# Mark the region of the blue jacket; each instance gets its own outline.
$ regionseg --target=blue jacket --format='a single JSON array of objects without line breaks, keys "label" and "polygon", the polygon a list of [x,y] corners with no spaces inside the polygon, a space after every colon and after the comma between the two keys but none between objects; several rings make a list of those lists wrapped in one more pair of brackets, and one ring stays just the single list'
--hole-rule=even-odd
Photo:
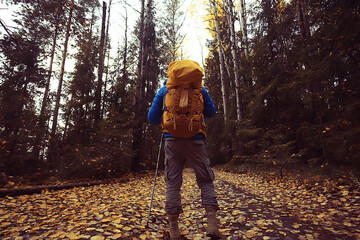
[{"label": "blue jacket", "polygon": [[[154,99],[150,109],[148,113],[148,119],[150,124],[154,125],[158,125],[162,123],[163,109],[163,103],[165,95],[167,91],[166,84],[167,80],[165,80],[164,85],[157,93]],[[214,115],[216,110],[212,100],[206,89],[203,86],[201,91],[203,96],[204,102],[204,107],[203,114],[205,118],[209,118],[213,116]],[[204,135],[201,133],[198,134],[191,138],[193,139],[203,139]],[[166,138],[168,137],[172,137],[172,135],[168,133],[165,133],[164,137]]]}]

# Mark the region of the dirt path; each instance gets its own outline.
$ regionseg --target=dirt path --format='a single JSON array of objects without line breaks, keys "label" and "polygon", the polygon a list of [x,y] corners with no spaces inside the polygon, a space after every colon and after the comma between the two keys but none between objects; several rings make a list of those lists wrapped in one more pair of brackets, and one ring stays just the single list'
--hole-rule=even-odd
[{"label": "dirt path", "polygon": [[[134,176],[126,183],[111,184],[77,188],[32,195],[26,195],[0,199],[0,239],[90,239],[94,240],[103,239],[163,239],[167,227],[164,209],[165,193],[165,185],[161,173],[158,179],[149,228],[145,228],[153,178],[152,174],[140,176]],[[356,239],[360,239],[360,197],[356,195],[343,194],[334,196],[326,193],[313,192],[295,184],[264,182],[255,176],[231,174],[216,170],[216,179],[215,184],[221,208],[219,215],[221,222],[221,232],[229,239]],[[200,192],[195,182],[194,175],[190,169],[185,169],[184,174],[184,182],[182,190],[184,212],[180,218],[180,227],[184,236],[188,239],[206,239],[205,232],[206,222],[204,216],[204,211],[201,207]]]},{"label": "dirt path", "polygon": [[310,192],[300,186],[275,185],[272,183],[262,183],[256,177],[242,176],[235,176],[231,174],[224,173],[220,173],[217,185],[221,202],[224,207],[220,214],[222,218],[223,226],[229,229],[225,233],[229,236],[237,236],[232,238],[233,239],[303,239],[360,239],[359,197],[351,199],[339,200],[335,197],[332,198],[317,192]]}]

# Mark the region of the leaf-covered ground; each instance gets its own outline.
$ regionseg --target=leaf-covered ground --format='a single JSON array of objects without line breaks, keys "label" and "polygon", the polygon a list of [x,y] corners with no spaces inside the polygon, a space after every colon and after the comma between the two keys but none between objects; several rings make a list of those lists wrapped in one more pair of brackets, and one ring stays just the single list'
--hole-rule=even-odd
[{"label": "leaf-covered ground", "polygon": [[[10,197],[0,199],[0,239],[163,239],[167,229],[166,217],[164,212],[165,188],[163,178],[160,173],[155,193],[149,228],[145,228],[153,180],[152,174],[131,177],[127,183],[118,183],[50,192],[39,194]],[[258,176],[247,174],[234,174],[221,171],[214,171],[217,177],[215,183],[220,205],[219,218],[221,222],[221,232],[229,239],[360,239],[360,197],[358,191],[345,184],[336,186],[329,184],[321,184],[305,185],[289,179],[280,181],[276,180],[266,181]],[[206,222],[204,216],[204,211],[201,207],[200,193],[191,170],[187,168],[184,172],[184,182],[182,190],[184,212],[180,218],[180,227],[184,236],[188,239],[207,239],[205,235]]]}]

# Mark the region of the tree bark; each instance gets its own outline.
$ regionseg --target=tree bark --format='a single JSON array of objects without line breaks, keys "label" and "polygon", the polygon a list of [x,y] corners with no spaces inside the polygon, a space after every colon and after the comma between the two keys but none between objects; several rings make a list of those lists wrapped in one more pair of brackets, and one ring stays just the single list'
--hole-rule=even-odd
[{"label": "tree bark", "polygon": [[41,107],[40,116],[42,118],[45,112],[47,102],[49,93],[50,82],[52,74],[53,65],[55,52],[56,48],[56,44],[58,35],[58,27],[56,26],[54,34],[52,48],[50,58],[49,70],[45,87],[45,90],[43,98]]},{"label": "tree bark", "polygon": [[60,101],[62,89],[63,80],[65,68],[65,64],[67,56],[68,41],[69,41],[71,25],[72,21],[72,17],[74,6],[74,0],[72,0],[72,2],[70,6],[70,10],[69,15],[67,26],[66,35],[65,39],[61,65],[60,76],[57,92],[56,99],[54,114],[51,134],[52,138],[54,138],[56,133],[58,117],[58,114],[60,105]]},{"label": "tree bark", "polygon": [[45,134],[46,129],[45,131],[46,122],[45,124],[46,119],[45,112],[48,99],[50,84],[52,73],[54,59],[58,34],[58,26],[56,26],[55,29],[52,46],[50,57],[49,71],[48,74],[45,86],[45,89],[41,107],[38,125],[38,135],[37,133],[34,149],[34,156],[38,158],[40,153],[41,145],[42,142]]},{"label": "tree bark", "polygon": [[95,95],[95,122],[101,120],[101,97],[103,84],[103,80],[104,60],[104,51],[105,35],[106,15],[106,9],[107,7],[106,2],[103,1],[102,25],[101,30],[101,34],[99,50],[99,61],[98,74],[98,78],[97,87]]},{"label": "tree bark", "polygon": [[245,50],[245,55],[248,60],[249,45],[248,47],[248,39],[247,26],[246,9],[245,0],[240,0],[241,10],[241,27],[243,34]]},{"label": "tree bark", "polygon": [[[127,8],[125,8],[125,24],[124,41],[124,45],[123,62],[123,71],[122,69],[123,75],[123,79],[127,79],[127,46],[128,38],[127,40],[128,34],[128,15]],[[126,0],[125,3],[126,5]]]},{"label": "tree bark", "polygon": [[144,41],[144,31],[145,13],[145,0],[141,0],[141,7],[140,24],[139,29],[140,27],[139,34],[139,47],[140,45],[139,52],[138,71],[138,82],[137,97],[138,95],[140,99],[141,97],[140,86],[142,81],[143,71],[143,63],[144,59],[143,55]]},{"label": "tree bark", "polygon": [[175,61],[176,59],[176,49],[177,51],[176,44],[176,34],[175,23],[176,25],[175,19],[176,11],[172,0],[171,3],[172,7],[171,9],[172,11],[170,12],[171,18],[171,34],[172,32],[171,39],[171,50],[170,48],[171,56],[171,61]]},{"label": "tree bark", "polygon": [[229,7],[228,5],[229,11],[229,21],[231,40],[232,52],[233,60],[233,64],[235,79],[236,102],[237,109],[237,120],[240,121],[242,120],[242,101],[241,94],[240,79],[240,75],[239,70],[240,70],[238,57],[237,54],[237,42],[235,30],[234,26],[235,18],[234,20],[233,6],[233,2],[234,1],[230,0],[228,1]]},{"label": "tree bark", "polygon": [[225,123],[228,119],[228,96],[227,89],[225,81],[224,70],[224,63],[222,51],[222,44],[220,32],[219,27],[217,12],[216,2],[214,1],[212,1],[212,3],[214,11],[214,18],[216,29],[217,42],[218,46],[218,50],[220,66],[220,77],[221,83],[222,97],[223,103],[224,119]]},{"label": "tree bark", "polygon": [[109,34],[110,17],[110,13],[112,2],[112,0],[109,1],[108,11],[106,28],[104,49],[103,53],[105,57],[106,56],[106,52],[108,52],[107,57],[107,63],[105,77],[104,89],[104,93],[102,102],[101,115],[101,119],[103,118],[105,111],[106,93],[107,84],[108,80],[109,65],[109,61],[110,55],[109,57],[110,46],[108,46],[109,36],[108,32]]},{"label": "tree bark", "polygon": [[144,95],[145,87],[143,75],[144,55],[144,34],[145,12],[145,0],[141,0],[141,11],[140,20],[139,43],[139,54],[138,67],[137,86],[136,93],[135,112],[135,116],[136,122],[133,134],[133,143],[132,150],[134,151],[134,155],[131,164],[131,171],[138,171],[140,163],[141,157],[140,151],[142,143],[142,138],[143,120],[144,122],[143,115],[143,111],[142,111],[144,103]]},{"label": "tree bark", "polygon": [[248,86],[252,86],[253,82],[253,80],[255,77],[254,69],[252,67],[250,63],[249,56],[249,44],[247,26],[247,19],[246,4],[245,0],[240,0],[240,8],[241,22],[240,26],[243,34],[243,39],[242,37],[244,49],[244,53],[247,65],[250,67],[250,72],[251,76],[249,80],[244,77],[243,76],[241,81],[242,83],[247,85]]},{"label": "tree bark", "polygon": [[64,130],[62,138],[63,141],[65,138],[67,133],[67,129],[69,124],[71,111],[73,99],[74,99],[74,94],[71,94],[70,103],[70,105],[69,105],[65,114],[65,123]]},{"label": "tree bark", "polygon": [[[222,50],[221,51],[224,64],[224,67],[226,71],[228,77],[230,78],[231,74],[231,68],[228,60],[225,53],[224,49],[221,46]],[[230,87],[232,84],[232,82],[230,82]],[[224,77],[225,79],[225,76]]]}]

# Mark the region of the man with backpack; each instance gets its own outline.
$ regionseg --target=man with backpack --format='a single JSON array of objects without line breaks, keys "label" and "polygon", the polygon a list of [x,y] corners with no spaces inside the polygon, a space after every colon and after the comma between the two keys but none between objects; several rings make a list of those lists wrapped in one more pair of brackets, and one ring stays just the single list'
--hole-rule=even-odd
[{"label": "man with backpack", "polygon": [[170,63],[168,69],[168,78],[165,82],[164,86],[159,90],[154,99],[148,114],[150,124],[155,125],[162,124],[165,141],[165,169],[164,174],[166,185],[166,203],[165,210],[169,219],[170,231],[170,240],[180,239],[180,232],[178,226],[178,220],[179,216],[182,212],[180,189],[182,184],[182,173],[185,163],[193,168],[196,176],[197,183],[201,191],[202,202],[206,212],[208,222],[207,235],[213,239],[220,239],[222,236],[219,230],[216,214],[218,207],[213,181],[214,179],[214,174],[210,166],[210,162],[207,155],[206,132],[205,118],[212,117],[215,113],[215,107],[211,98],[208,93],[202,85],[203,70],[199,64],[191,60],[183,60]]}]

